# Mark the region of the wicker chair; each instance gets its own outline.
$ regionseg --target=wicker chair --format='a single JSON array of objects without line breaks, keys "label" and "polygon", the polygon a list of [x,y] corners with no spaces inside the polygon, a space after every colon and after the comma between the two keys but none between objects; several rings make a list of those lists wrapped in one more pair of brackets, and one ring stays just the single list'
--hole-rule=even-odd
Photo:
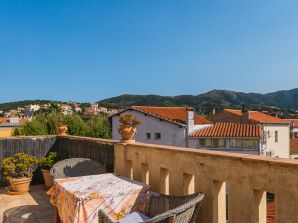
[{"label": "wicker chair", "polygon": [[100,174],[102,174],[106,172],[105,168],[98,162],[94,160],[83,158],[73,158],[69,159],[66,159],[61,161],[54,164],[50,171],[50,175],[55,179],[71,177],[82,176]]},{"label": "wicker chair", "polygon": [[[199,208],[200,208],[204,196],[202,193],[198,193],[190,195],[184,196],[175,196],[165,195],[153,192],[148,192],[148,200],[145,215],[151,218],[143,223],[193,223],[197,220]],[[99,212],[99,222],[113,222],[101,209]]]}]

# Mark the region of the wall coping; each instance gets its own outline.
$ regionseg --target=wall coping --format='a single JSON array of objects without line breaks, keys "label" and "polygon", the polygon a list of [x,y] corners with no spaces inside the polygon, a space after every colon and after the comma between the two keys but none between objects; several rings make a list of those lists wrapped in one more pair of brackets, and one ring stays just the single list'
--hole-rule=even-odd
[{"label": "wall coping", "polygon": [[35,136],[14,136],[4,137],[0,137],[0,140],[7,139],[17,139],[32,138],[30,139],[37,138],[54,138],[58,136],[56,135],[37,135]]},{"label": "wall coping", "polygon": [[271,157],[267,157],[258,155],[228,152],[226,151],[219,151],[200,149],[187,148],[153,144],[147,144],[138,142],[132,143],[123,143],[118,140],[105,139],[88,137],[77,136],[65,135],[67,136],[53,135],[40,135],[38,136],[27,136],[5,137],[1,137],[0,140],[8,139],[37,138],[54,138],[52,137],[61,138],[72,139],[89,141],[107,144],[114,145],[133,146],[151,148],[151,149],[160,150],[160,149],[165,150],[172,152],[187,153],[205,156],[230,159],[242,161],[247,162],[251,162],[266,163],[272,165],[278,165],[288,167],[293,167],[298,168],[298,160],[282,158]]},{"label": "wall coping", "polygon": [[272,165],[278,165],[288,167],[293,167],[297,168],[298,166],[298,160],[282,158],[272,157],[268,157],[257,155],[249,154],[237,153],[222,151],[215,151],[211,150],[199,149],[180,147],[168,146],[162,145],[150,144],[140,143],[136,142],[136,143],[129,144],[119,143],[127,146],[132,146],[145,147],[153,149],[161,149],[169,151],[177,152],[182,153],[189,153],[203,156],[207,156],[219,158],[223,158],[237,160],[247,162],[251,162],[266,163]]},{"label": "wall coping", "polygon": [[120,141],[115,140],[99,138],[87,137],[80,136],[66,135],[64,136],[58,135],[57,138],[62,138],[73,139],[85,141],[99,142],[100,143],[109,144],[113,145],[119,142]]}]

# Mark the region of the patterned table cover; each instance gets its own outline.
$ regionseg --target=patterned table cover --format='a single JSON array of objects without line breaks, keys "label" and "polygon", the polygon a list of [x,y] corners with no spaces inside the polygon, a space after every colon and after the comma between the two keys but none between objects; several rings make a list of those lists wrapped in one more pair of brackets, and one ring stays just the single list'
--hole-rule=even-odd
[{"label": "patterned table cover", "polygon": [[57,207],[59,215],[63,223],[98,223],[98,211],[101,210],[108,215],[110,221],[118,222],[123,217],[134,211],[144,212],[146,204],[146,194],[149,190],[149,186],[145,184],[114,174],[110,173],[106,174],[94,175],[87,176],[58,179],[54,181],[54,186],[47,192],[51,197],[51,203]]}]

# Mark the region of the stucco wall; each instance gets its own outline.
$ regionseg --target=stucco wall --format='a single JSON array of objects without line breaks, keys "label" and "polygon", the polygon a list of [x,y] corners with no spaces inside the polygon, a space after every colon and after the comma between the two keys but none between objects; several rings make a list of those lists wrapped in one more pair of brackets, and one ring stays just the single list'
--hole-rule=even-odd
[{"label": "stucco wall", "polygon": [[12,131],[13,133],[14,128],[0,128],[0,137],[8,137],[12,136]]},{"label": "stucco wall", "polygon": [[[131,114],[138,119],[141,120],[141,124],[137,128],[137,132],[135,138],[137,142],[141,142],[145,143],[165,145],[187,147],[186,142],[185,136],[186,132],[186,127],[179,127],[179,125],[154,117],[145,114],[137,111],[124,111],[121,115],[127,114]],[[119,124],[119,116],[112,116],[112,140],[119,140],[122,138],[118,132]],[[161,139],[155,139],[155,133],[160,131],[161,135]],[[146,133],[151,133],[151,139],[146,139]]]},{"label": "stucco wall", "polygon": [[199,222],[204,223],[226,223],[226,204],[225,188],[227,184],[228,191],[228,221],[232,223],[266,223],[266,192],[274,193],[275,197],[275,215],[277,223],[296,223],[298,218],[297,206],[298,198],[297,180],[298,170],[298,161],[296,160],[265,157],[205,150],[183,148],[136,143],[134,144],[115,144],[115,172],[133,179],[144,182],[150,185],[150,189],[153,191],[174,195],[190,194],[196,192],[202,192],[205,196],[199,215]]},{"label": "stucco wall", "polygon": [[[262,124],[263,131],[267,132],[267,137],[268,135],[268,131],[270,131],[270,135],[267,139],[267,150],[271,150],[275,153],[272,155],[277,156],[283,158],[289,158],[290,152],[290,129],[289,125],[281,124]],[[278,131],[278,141],[276,144],[275,139],[275,131]]]}]

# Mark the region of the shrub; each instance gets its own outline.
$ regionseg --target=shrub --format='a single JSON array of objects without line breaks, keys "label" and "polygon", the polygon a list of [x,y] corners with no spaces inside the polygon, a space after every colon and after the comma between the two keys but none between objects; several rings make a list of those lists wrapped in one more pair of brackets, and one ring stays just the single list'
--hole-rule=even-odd
[{"label": "shrub", "polygon": [[135,127],[141,123],[141,121],[136,118],[134,118],[131,114],[128,114],[120,116],[119,121],[120,122],[120,126],[128,126]]},{"label": "shrub", "polygon": [[59,159],[56,152],[50,152],[48,156],[45,156],[41,158],[38,162],[39,165],[41,169],[48,170],[50,170],[53,165],[57,162],[59,161]]},{"label": "shrub", "polygon": [[32,177],[34,171],[35,171],[38,162],[36,158],[22,152],[21,153],[17,153],[11,157],[8,157],[3,160],[1,166],[3,170],[3,175],[7,178],[15,178]]}]

